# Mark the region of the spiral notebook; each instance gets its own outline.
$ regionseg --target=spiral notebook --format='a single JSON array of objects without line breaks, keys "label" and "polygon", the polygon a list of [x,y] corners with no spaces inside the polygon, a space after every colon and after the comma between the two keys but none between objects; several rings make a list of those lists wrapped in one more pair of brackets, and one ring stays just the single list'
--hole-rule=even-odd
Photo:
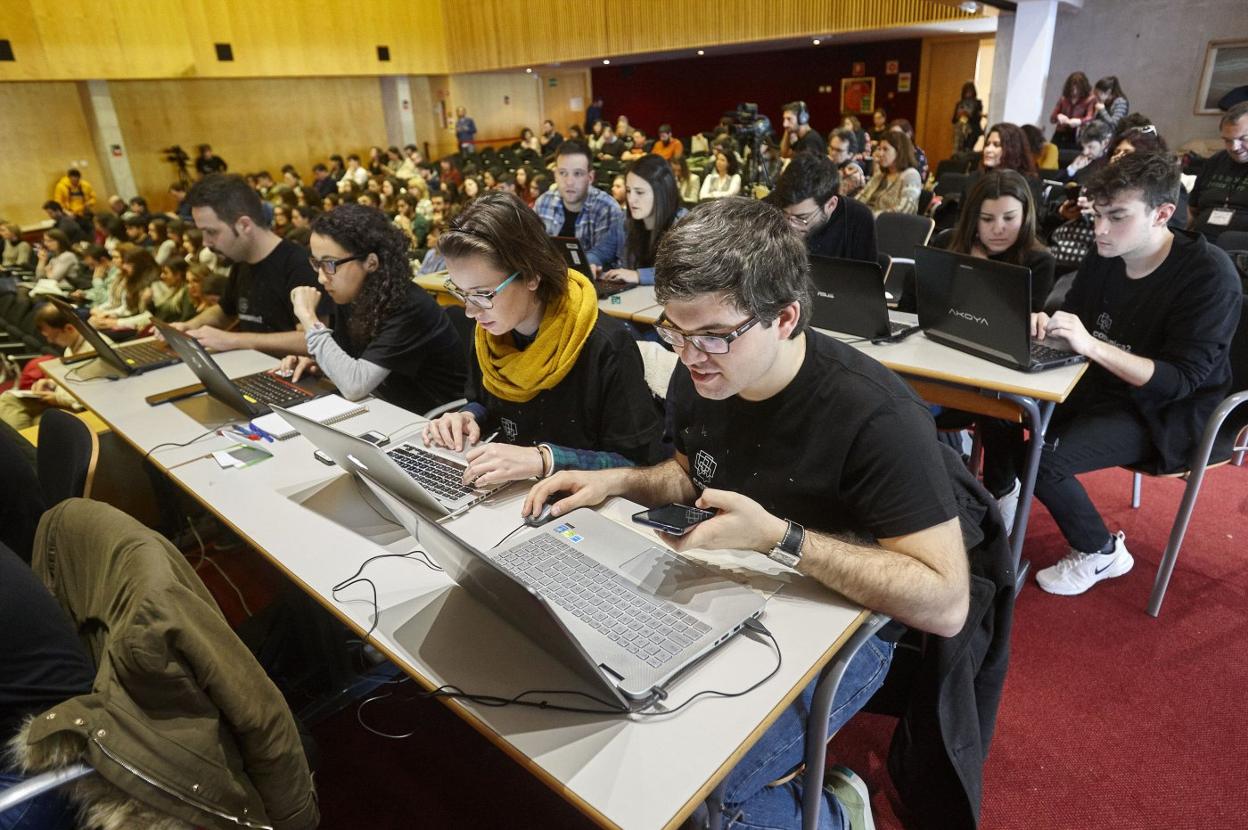
[{"label": "spiral notebook", "polygon": [[[349,401],[338,395],[331,394],[291,407],[290,411],[324,425],[331,425],[367,411],[367,406],[356,402]],[[297,430],[293,428],[275,411],[253,420],[253,425],[281,440],[286,440],[299,434]]]}]

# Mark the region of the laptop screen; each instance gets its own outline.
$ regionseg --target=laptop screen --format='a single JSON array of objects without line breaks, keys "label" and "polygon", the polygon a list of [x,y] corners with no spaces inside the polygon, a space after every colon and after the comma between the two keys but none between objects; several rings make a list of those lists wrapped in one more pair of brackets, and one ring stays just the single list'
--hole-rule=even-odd
[{"label": "laptop screen", "polygon": [[574,237],[552,237],[551,239],[560,251],[569,267],[581,273],[588,278],[593,279],[592,270],[578,239]]},{"label": "laptop screen", "polygon": [[917,307],[920,325],[925,331],[996,354],[1008,356],[1022,366],[1029,362],[1030,269],[928,247],[919,247],[915,253]]},{"label": "laptop screen", "polygon": [[156,325],[168,344],[192,371],[203,385],[211,396],[245,415],[251,415],[248,404],[255,406],[257,402],[248,400],[210,356],[201,344],[192,337],[165,324],[157,322]]},{"label": "laptop screen", "polygon": [[113,366],[125,372],[131,371],[129,364],[120,356],[112,345],[93,327],[79,316],[75,308],[71,305],[56,297],[47,297],[49,301],[64,313],[68,315],[73,325],[78,331],[92,346],[101,359]]}]

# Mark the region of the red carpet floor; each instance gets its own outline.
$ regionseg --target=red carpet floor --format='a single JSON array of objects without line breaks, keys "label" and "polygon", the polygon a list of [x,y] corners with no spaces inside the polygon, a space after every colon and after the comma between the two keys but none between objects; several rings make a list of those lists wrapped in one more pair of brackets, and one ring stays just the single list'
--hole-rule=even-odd
[{"label": "red carpet floor", "polygon": [[[1123,529],[1137,565],[1131,573],[1075,598],[1050,597],[1030,583],[1017,602],[1010,672],[991,755],[985,773],[983,828],[1215,829],[1248,828],[1248,576],[1248,469],[1226,467],[1210,471],[1159,620],[1146,616],[1145,605],[1183,486],[1179,481],[1146,479],[1142,510],[1129,509],[1129,474],[1115,470],[1084,477],[1113,530]],[[420,701],[381,706],[369,719],[388,731],[416,733],[398,742],[373,736],[356,723],[354,707],[313,728],[323,753],[318,780],[325,828],[364,828],[589,827],[588,823],[560,798],[534,780],[441,705]],[[834,738],[831,755],[864,775],[871,787],[878,828],[899,828],[883,761],[893,721],[864,714]],[[1064,554],[1064,544],[1047,512],[1037,506],[1025,553],[1038,567],[1047,566]],[[200,569],[225,608],[232,592]]]}]

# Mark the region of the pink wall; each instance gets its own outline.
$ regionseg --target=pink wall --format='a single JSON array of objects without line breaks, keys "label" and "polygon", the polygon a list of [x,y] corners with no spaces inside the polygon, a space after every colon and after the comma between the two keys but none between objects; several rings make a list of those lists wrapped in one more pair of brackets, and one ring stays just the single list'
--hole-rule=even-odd
[{"label": "pink wall", "polygon": [[[917,104],[921,43],[919,39],[789,49],[782,51],[683,59],[592,69],[593,95],[603,97],[606,115],[614,120],[622,112],[652,137],[659,123],[670,123],[679,138],[714,127],[722,115],[743,101],[755,102],[778,130],[782,104],[796,99],[805,100],[811,113],[811,126],[824,135],[839,125],[841,79],[851,76],[853,62],[865,62],[865,76],[876,78],[876,105],[884,107],[890,118],[904,117],[914,123]],[[897,75],[885,75],[887,61],[899,61],[899,71],[911,73],[911,90],[906,93],[897,92]],[[861,117],[865,125],[870,125],[870,116]]]}]

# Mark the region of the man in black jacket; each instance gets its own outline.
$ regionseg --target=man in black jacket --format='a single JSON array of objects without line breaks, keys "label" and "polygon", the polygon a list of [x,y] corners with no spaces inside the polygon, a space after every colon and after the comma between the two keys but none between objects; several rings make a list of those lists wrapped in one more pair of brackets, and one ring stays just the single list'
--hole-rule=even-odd
[{"label": "man in black jacket", "polygon": [[836,165],[825,155],[797,154],[781,175],[771,199],[785,214],[791,227],[804,238],[809,253],[823,256],[877,262],[877,253],[874,218],[869,208],[849,197],[838,195],[841,179]]},{"label": "man in black jacket", "polygon": [[[1041,312],[1032,316],[1032,336],[1039,340],[1055,340],[1087,358],[1092,365],[1069,399],[1055,410],[1041,457],[1034,495],[1049,509],[1072,550],[1056,564],[1037,573],[1037,582],[1047,592],[1064,595],[1081,594],[1100,581],[1126,574],[1134,564],[1121,532],[1112,535],[1075,475],[1109,467],[1150,464],[1163,471],[1181,468],[1230,381],[1229,347],[1241,313],[1241,287],[1230,258],[1199,235],[1167,227],[1178,200],[1180,168],[1167,153],[1133,153],[1093,175],[1086,186],[1095,211],[1095,249],[1084,259],[1062,308],[1051,318]],[[1022,447],[1021,432],[998,425],[985,433],[986,456],[995,464],[1015,464]],[[985,473],[985,481],[1004,479],[998,470]],[[988,450],[988,444],[1004,440],[1013,444]]]}]

